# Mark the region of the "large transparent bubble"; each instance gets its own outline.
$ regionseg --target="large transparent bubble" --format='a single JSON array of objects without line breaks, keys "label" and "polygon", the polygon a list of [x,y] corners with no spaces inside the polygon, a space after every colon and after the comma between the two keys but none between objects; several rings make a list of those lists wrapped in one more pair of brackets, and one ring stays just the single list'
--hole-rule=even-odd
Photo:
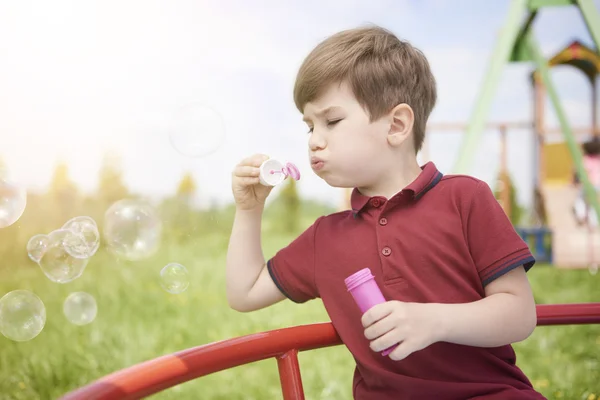
[{"label": "large transparent bubble", "polygon": [[85,325],[91,323],[96,318],[97,312],[97,304],[95,298],[90,294],[83,292],[76,292],[70,294],[66,299],[63,305],[63,313],[70,322],[76,325]]},{"label": "large transparent bubble", "polygon": [[176,263],[170,263],[163,268],[160,273],[161,286],[168,292],[174,294],[178,294],[184,292],[188,288],[189,284],[189,277],[187,269],[183,265]]},{"label": "large transparent bubble", "polygon": [[15,223],[22,215],[26,207],[27,197],[26,190],[22,187],[10,181],[5,175],[0,176],[0,228],[5,228]]},{"label": "large transparent bubble", "polygon": [[30,238],[27,244],[27,252],[30,259],[35,262],[39,263],[48,246],[50,240],[48,235],[42,234],[36,234]]},{"label": "large transparent bubble", "polygon": [[199,103],[191,103],[177,110],[174,114],[170,123],[169,130],[169,136],[172,146],[180,153],[186,156],[193,157],[202,157],[210,154],[218,150],[225,140],[225,127],[223,118],[217,111],[210,107]]},{"label": "large transparent bubble", "polygon": [[48,235],[49,239],[48,245],[39,263],[42,270],[47,277],[54,282],[61,283],[65,283],[73,281],[82,275],[88,263],[88,259],[84,259],[73,257],[67,250],[67,248],[81,248],[86,246],[84,238],[80,235],[65,229],[59,229],[52,232]]},{"label": "large transparent bubble", "polygon": [[67,252],[74,257],[83,259],[92,257],[95,254],[99,247],[100,241],[100,236],[96,222],[91,217],[85,216],[79,216],[69,220],[63,225],[62,229],[70,230],[84,239],[82,246],[76,246],[82,242],[76,242],[70,243],[71,245],[66,247]]},{"label": "large transparent bubble", "polygon": [[43,330],[46,320],[46,310],[44,304],[36,295],[29,291],[25,290],[14,290],[3,296],[0,300],[0,332],[7,338],[12,340],[21,342],[30,340],[34,338]]},{"label": "large transparent bubble", "polygon": [[119,256],[132,261],[144,259],[154,254],[159,247],[162,233],[162,223],[155,209],[149,204],[140,200],[125,199],[116,202],[106,211],[103,232],[105,243],[110,251]]}]

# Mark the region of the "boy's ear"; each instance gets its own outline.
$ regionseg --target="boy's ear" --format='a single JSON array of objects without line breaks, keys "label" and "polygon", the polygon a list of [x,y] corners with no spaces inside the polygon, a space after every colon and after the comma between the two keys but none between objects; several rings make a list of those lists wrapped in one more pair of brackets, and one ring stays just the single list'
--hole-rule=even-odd
[{"label": "boy's ear", "polygon": [[414,122],[414,113],[412,109],[408,104],[402,103],[393,108],[389,115],[391,123],[387,139],[389,144],[395,147],[400,145],[411,135]]}]

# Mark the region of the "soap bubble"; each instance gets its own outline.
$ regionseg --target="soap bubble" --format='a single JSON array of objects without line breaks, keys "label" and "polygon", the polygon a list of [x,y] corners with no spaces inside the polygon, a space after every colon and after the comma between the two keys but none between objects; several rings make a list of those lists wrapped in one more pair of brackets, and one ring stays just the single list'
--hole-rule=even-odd
[{"label": "soap bubble", "polygon": [[50,240],[48,235],[42,234],[36,234],[30,238],[27,244],[27,252],[30,259],[38,264],[47,248]]},{"label": "soap bubble", "polygon": [[176,263],[171,263],[162,268],[160,273],[161,285],[163,289],[172,294],[178,294],[184,292],[188,288],[189,284],[189,278],[187,269],[183,265]]},{"label": "soap bubble", "polygon": [[70,322],[76,325],[85,325],[91,323],[96,318],[97,312],[97,303],[93,296],[84,292],[74,292],[69,295],[64,302],[63,307],[63,313]]},{"label": "soap bubble", "polygon": [[132,261],[139,260],[153,255],[159,247],[162,230],[162,224],[155,209],[147,203],[142,201],[126,199],[115,202],[105,213],[104,229],[103,233],[106,244],[110,251],[119,256]]},{"label": "soap bubble", "polygon": [[0,300],[0,332],[7,338],[12,340],[21,342],[30,340],[34,338],[43,330],[46,320],[46,310],[44,304],[36,295],[29,291],[25,290],[14,290],[4,295]]},{"label": "soap bubble", "polygon": [[66,229],[59,229],[52,232],[48,235],[49,241],[46,251],[41,258],[39,264],[42,270],[47,277],[54,282],[61,283],[71,282],[82,275],[88,263],[88,259],[74,258],[67,250],[67,248],[80,248],[85,246],[85,241],[82,236]]},{"label": "soap bubble", "polygon": [[71,219],[64,224],[62,228],[63,229],[69,230],[76,234],[84,238],[83,246],[77,246],[78,242],[71,243],[71,246],[67,246],[66,249],[69,254],[76,258],[83,258],[81,259],[89,258],[95,254],[99,247],[100,237],[96,222],[90,217],[84,216],[80,216]]},{"label": "soap bubble", "polygon": [[13,183],[9,180],[0,176],[0,228],[5,228],[15,223],[22,215],[26,207],[27,194],[25,189]]},{"label": "soap bubble", "polygon": [[191,103],[177,110],[174,114],[169,127],[169,133],[170,141],[175,150],[186,156],[193,157],[201,157],[206,156],[216,151],[223,144],[225,137],[225,128],[222,116],[215,110],[207,106],[197,103]]}]

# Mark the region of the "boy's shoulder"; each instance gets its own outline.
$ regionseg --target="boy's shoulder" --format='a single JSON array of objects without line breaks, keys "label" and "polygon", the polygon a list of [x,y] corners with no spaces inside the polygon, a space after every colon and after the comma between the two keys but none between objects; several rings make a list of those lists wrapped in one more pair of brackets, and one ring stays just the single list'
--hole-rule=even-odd
[{"label": "boy's shoulder", "polygon": [[460,174],[444,175],[437,186],[441,204],[448,202],[460,205],[464,211],[469,210],[474,202],[485,202],[496,201],[492,188],[484,181],[473,176]]},{"label": "boy's shoulder", "polygon": [[470,175],[462,174],[444,174],[435,186],[437,193],[447,199],[457,199],[466,200],[483,193],[492,191],[487,182],[483,180]]},{"label": "boy's shoulder", "polygon": [[473,176],[461,174],[449,174],[443,176],[440,182],[445,186],[449,186],[457,189],[461,193],[473,193],[479,188],[483,186],[488,186],[486,182]]},{"label": "boy's shoulder", "polygon": [[334,221],[338,221],[345,220],[350,217],[352,217],[352,211],[350,210],[343,210],[339,211],[333,212],[320,216],[315,220],[314,225],[318,225],[324,223],[328,223]]}]

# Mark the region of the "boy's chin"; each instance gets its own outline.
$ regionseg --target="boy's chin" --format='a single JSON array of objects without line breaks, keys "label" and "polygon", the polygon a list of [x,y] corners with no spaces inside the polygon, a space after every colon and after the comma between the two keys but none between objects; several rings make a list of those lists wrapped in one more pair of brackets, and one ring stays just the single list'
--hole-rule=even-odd
[{"label": "boy's chin", "polygon": [[350,180],[345,179],[341,179],[329,176],[320,176],[320,178],[324,180],[328,185],[335,188],[346,189],[353,189],[356,185]]}]

